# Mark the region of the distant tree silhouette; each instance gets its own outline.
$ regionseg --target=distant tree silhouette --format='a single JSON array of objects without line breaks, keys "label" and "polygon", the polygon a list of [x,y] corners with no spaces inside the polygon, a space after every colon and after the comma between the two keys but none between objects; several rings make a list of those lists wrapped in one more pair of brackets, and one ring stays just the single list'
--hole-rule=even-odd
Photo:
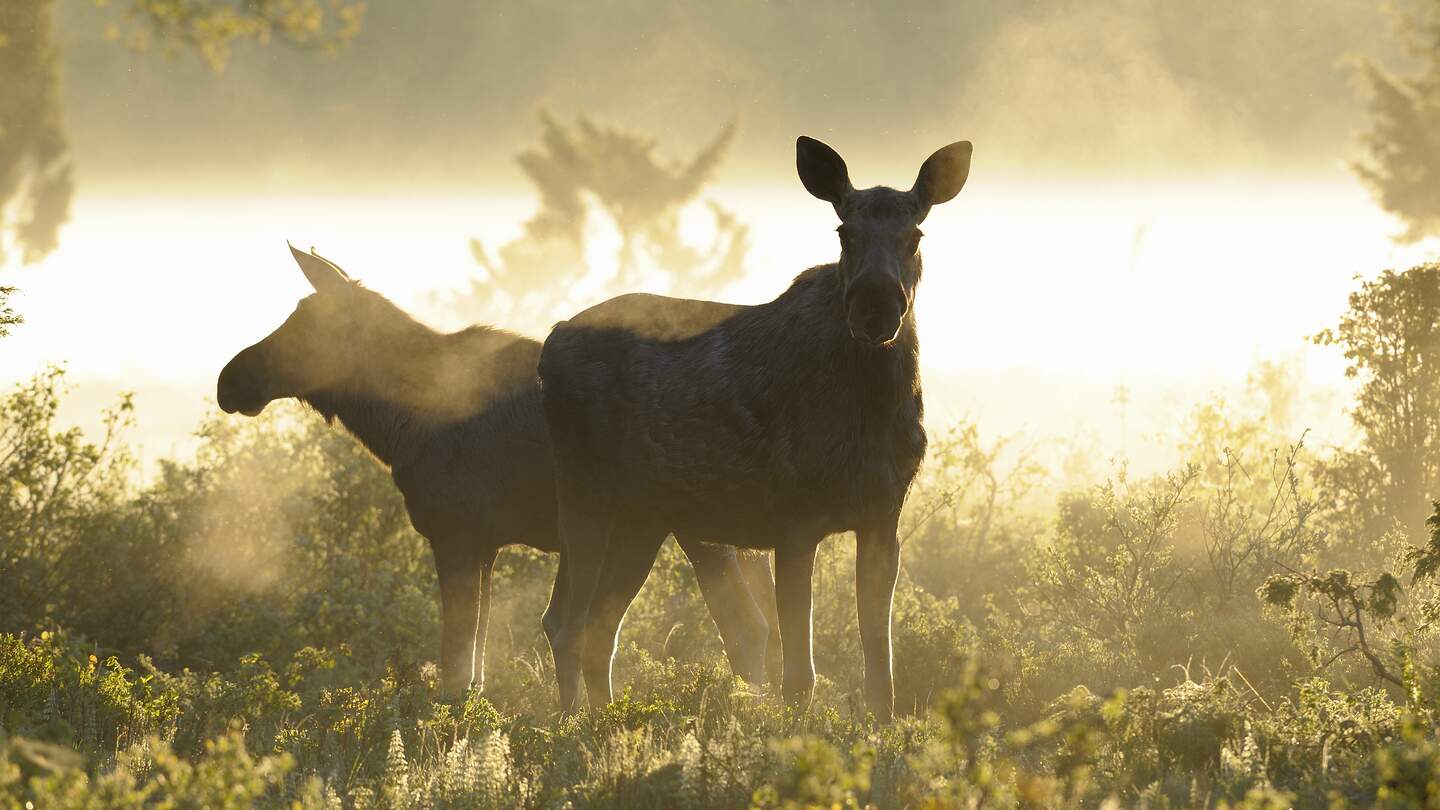
[{"label": "distant tree silhouette", "polygon": [[570,126],[541,111],[539,144],[519,153],[517,161],[540,195],[540,209],[525,223],[523,235],[501,246],[493,257],[479,240],[471,239],[472,253],[487,275],[454,300],[457,309],[470,320],[494,320],[499,309],[508,324],[531,317],[548,317],[569,297],[572,287],[597,269],[589,264],[586,229],[591,213],[587,198],[609,217],[620,237],[615,276],[608,281],[608,290],[633,288],[648,269],[657,270],[667,278],[671,288],[690,296],[704,295],[739,277],[748,247],[748,228],[718,203],[707,201],[716,229],[710,245],[695,247],[681,237],[680,212],[699,196],[728,150],[737,129],[732,121],[689,161],[665,161],[656,156],[656,139],[597,123],[582,115]]},{"label": "distant tree silhouette", "polygon": [[1361,382],[1350,415],[1364,437],[1357,448],[1338,453],[1323,473],[1335,495],[1344,535],[1353,541],[1373,541],[1398,523],[1409,533],[1419,536],[1430,511],[1430,499],[1440,492],[1440,264],[1429,263],[1402,272],[1386,271],[1373,281],[1365,281],[1349,296],[1349,307],[1336,327],[1324,330],[1312,339],[1318,344],[1339,346],[1348,362],[1346,375]]},{"label": "distant tree silhouette", "polygon": [[59,95],[58,54],[51,33],[52,0],[0,4],[0,76],[6,77],[0,88],[0,265],[4,264],[11,249],[26,263],[37,262],[57,246],[59,229],[68,217],[73,185],[68,139],[64,132]]},{"label": "distant tree silhouette", "polygon": [[[13,251],[22,263],[37,263],[57,247],[60,227],[67,221],[74,188],[72,159],[63,119],[59,77],[59,52],[53,37],[53,0],[10,0],[0,4],[0,156],[0,267]],[[197,53],[215,72],[223,69],[236,42],[282,41],[297,47],[333,53],[359,31],[364,5],[352,0],[137,0],[112,3],[99,0],[100,12],[118,15],[106,33],[137,50],[156,48],[169,55],[188,50]]]},{"label": "distant tree silhouette", "polygon": [[1440,0],[1426,0],[1400,18],[1407,51],[1420,63],[1416,75],[1398,76],[1371,59],[1361,60],[1361,71],[1370,91],[1370,127],[1362,138],[1366,156],[1352,164],[1353,169],[1370,188],[1382,208],[1404,221],[1406,229],[1399,237],[1404,242],[1440,234]]}]

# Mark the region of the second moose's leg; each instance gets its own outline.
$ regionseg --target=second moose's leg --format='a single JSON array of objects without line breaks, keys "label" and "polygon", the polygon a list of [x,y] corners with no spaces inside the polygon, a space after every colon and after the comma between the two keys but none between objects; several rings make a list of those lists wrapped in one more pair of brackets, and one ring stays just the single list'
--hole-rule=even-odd
[{"label": "second moose's leg", "polygon": [[891,613],[894,590],[899,571],[900,549],[896,531],[896,519],[890,518],[870,528],[857,531],[856,576],[856,591],[859,628],[864,656],[864,690],[867,707],[879,722],[887,722],[892,718],[894,698],[891,639]]},{"label": "second moose's leg", "polygon": [[482,560],[480,568],[480,590],[473,670],[473,683],[478,690],[483,691],[485,678],[485,656],[491,607],[495,554],[491,554],[487,559]]},{"label": "second moose's leg", "polygon": [[490,577],[495,556],[495,549],[482,554],[468,553],[456,544],[433,544],[432,549],[434,553],[442,600],[441,693],[450,698],[458,697],[483,678],[483,659],[490,590]]}]

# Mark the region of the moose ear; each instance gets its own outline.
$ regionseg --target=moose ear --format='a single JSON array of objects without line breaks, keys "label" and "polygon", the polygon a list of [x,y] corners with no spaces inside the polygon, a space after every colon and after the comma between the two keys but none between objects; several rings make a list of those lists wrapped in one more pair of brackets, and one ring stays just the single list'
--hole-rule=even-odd
[{"label": "moose ear", "polygon": [[351,284],[350,278],[336,265],[312,252],[308,254],[299,250],[287,242],[292,254],[304,275],[317,292],[321,293],[348,289]]},{"label": "moose ear", "polygon": [[968,177],[973,147],[970,141],[961,141],[945,146],[931,155],[922,166],[911,192],[917,196],[925,209],[947,202],[956,196],[964,185]]},{"label": "moose ear", "polygon": [[853,190],[845,162],[835,150],[818,140],[801,135],[796,142],[796,155],[797,171],[804,186],[814,196],[838,207],[842,200]]}]

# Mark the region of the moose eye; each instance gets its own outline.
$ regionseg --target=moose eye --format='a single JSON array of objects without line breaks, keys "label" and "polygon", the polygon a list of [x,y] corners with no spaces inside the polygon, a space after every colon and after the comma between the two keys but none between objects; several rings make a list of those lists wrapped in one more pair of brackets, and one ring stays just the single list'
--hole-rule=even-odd
[{"label": "moose eye", "polygon": [[848,247],[851,241],[851,235],[850,230],[843,225],[836,228],[842,247]]},{"label": "moose eye", "polygon": [[918,251],[921,238],[924,234],[917,230],[905,236],[905,243],[909,253],[914,253]]}]

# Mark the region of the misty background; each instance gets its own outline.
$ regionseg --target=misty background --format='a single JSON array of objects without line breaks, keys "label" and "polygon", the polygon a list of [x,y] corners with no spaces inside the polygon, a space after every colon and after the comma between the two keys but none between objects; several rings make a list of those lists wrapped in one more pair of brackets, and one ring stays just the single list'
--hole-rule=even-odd
[{"label": "misty background", "polygon": [[[715,234],[705,206],[718,204],[746,229],[742,271],[704,290],[678,288],[652,273],[627,286],[752,303],[772,298],[804,267],[834,259],[833,215],[794,180],[793,138],[802,132],[829,141],[847,158],[855,184],[908,185],[925,154],[957,138],[976,142],[975,172],[963,196],[926,222],[927,276],[919,304],[929,415],[940,425],[970,415],[992,432],[1071,437],[1102,473],[1110,457],[1159,468],[1179,417],[1207,395],[1264,399],[1247,381],[1271,372],[1303,380],[1305,395],[1284,415],[1294,433],[1311,426],[1321,444],[1348,439],[1342,358],[1304,341],[1342,313],[1354,276],[1407,265],[1426,248],[1392,241],[1398,229],[1345,164],[1356,157],[1366,101],[1353,60],[1362,55],[1402,69],[1408,64],[1389,8],[1346,0],[1235,5],[1147,2],[915,2],[892,8],[858,3],[544,3],[491,7],[448,0],[368,3],[360,32],[334,57],[277,44],[239,44],[219,73],[194,53],[136,53],[112,9],[63,0],[55,7],[64,121],[72,143],[76,197],[58,249],[40,264],[5,271],[25,323],[0,348],[0,379],[22,380],[46,362],[67,361],[78,390],[64,406],[82,423],[119,391],[136,391],[140,452],[149,459],[188,449],[196,423],[213,404],[213,377],[230,355],[274,329],[308,290],[284,250],[284,239],[317,249],[430,324],[452,329],[478,318],[538,336],[554,321],[614,291],[591,277],[539,307],[464,306],[465,292],[487,282],[470,240],[492,252],[518,237],[541,203],[516,157],[542,138],[541,110],[570,127],[581,117],[654,139],[659,162],[690,160],[732,122],[735,133],[676,232],[702,245]],[[601,214],[585,221],[593,266],[613,277],[617,226]]]},{"label": "misty background", "polygon": [[1303,177],[1331,174],[1353,149],[1362,100],[1344,60],[1359,54],[1399,59],[1399,47],[1384,6],[1359,0],[1236,4],[1220,13],[1210,4],[1106,0],[1099,2],[908,2],[895,7],[858,3],[742,3],[540,2],[498,7],[445,0],[369,3],[361,31],[338,59],[283,48],[241,45],[220,78],[191,54],[169,63],[132,54],[105,37],[112,20],[83,1],[58,5],[57,32],[64,54],[66,107],[83,186],[193,190],[223,180],[223,190],[301,191],[441,188],[475,195],[525,188],[511,156],[535,137],[534,110],[542,104],[564,115],[580,110],[653,135],[674,150],[699,144],[732,115],[743,123],[722,182],[793,186],[791,143],[799,132],[841,143],[858,179],[905,181],[939,138],[965,136],[985,147],[987,176],[1039,183],[1099,174],[1113,183],[1142,179],[1191,179],[1252,172]]},{"label": "misty background", "polygon": [[[712,807],[1114,806],[1255,807],[1419,806],[1440,791],[1440,262],[1440,0],[1276,2],[697,3],[481,4],[444,0],[0,0],[0,802],[352,807]],[[892,602],[896,724],[883,730],[865,716],[854,544],[839,535],[819,547],[811,580],[817,699],[801,713],[737,683],[690,565],[669,541],[627,615],[615,667],[620,699],[573,722],[557,723],[552,657],[538,618],[551,596],[558,563],[519,534],[494,563],[484,688],[447,696],[437,578],[456,563],[414,530],[406,493],[352,435],[296,402],[274,402],[256,419],[219,412],[215,379],[230,357],[273,331],[311,291],[285,244],[311,248],[438,330],[485,322],[542,338],[555,321],[625,290],[748,303],[772,300],[802,269],[837,258],[836,215],[796,182],[795,136],[825,139],[847,159],[855,184],[909,185],[927,154],[962,138],[976,147],[966,189],[924,221],[925,278],[916,302],[930,446],[898,521],[903,554]],[[449,347],[368,293],[296,321],[311,389],[388,400],[364,410],[398,415],[374,448],[393,451],[436,404],[470,403],[493,376],[455,386]],[[534,444],[469,461],[511,472]],[[495,502],[474,489],[434,494],[455,508]]]}]

